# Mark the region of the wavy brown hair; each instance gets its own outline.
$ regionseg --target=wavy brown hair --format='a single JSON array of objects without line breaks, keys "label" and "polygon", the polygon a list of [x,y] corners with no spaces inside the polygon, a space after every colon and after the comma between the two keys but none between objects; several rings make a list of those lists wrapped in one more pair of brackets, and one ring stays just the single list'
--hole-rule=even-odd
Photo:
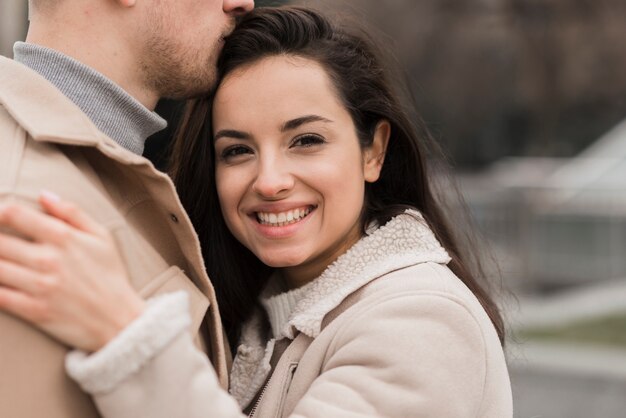
[{"label": "wavy brown hair", "polygon": [[[504,326],[499,310],[487,291],[486,283],[480,281],[482,270],[470,267],[472,257],[462,253],[440,203],[433,193],[432,180],[428,175],[426,152],[436,148],[430,134],[411,103],[403,95],[404,87],[390,68],[380,49],[365,33],[336,24],[318,11],[300,7],[260,8],[246,15],[227,39],[218,66],[220,80],[236,69],[249,65],[269,56],[290,55],[313,60],[323,67],[332,81],[340,99],[352,117],[362,148],[370,147],[378,121],[388,120],[392,128],[385,160],[379,180],[367,185],[362,220],[362,228],[375,220],[381,226],[408,208],[419,210],[436,236],[451,256],[450,268],[476,296],[489,316],[503,343],[504,339]],[[262,263],[229,233],[221,212],[215,184],[214,165],[215,160],[211,126],[211,97],[191,101],[188,105],[174,144],[171,172],[182,201],[199,235],[208,273],[215,287],[224,324],[231,343],[236,343],[242,322],[249,316],[261,290],[272,270]]]}]

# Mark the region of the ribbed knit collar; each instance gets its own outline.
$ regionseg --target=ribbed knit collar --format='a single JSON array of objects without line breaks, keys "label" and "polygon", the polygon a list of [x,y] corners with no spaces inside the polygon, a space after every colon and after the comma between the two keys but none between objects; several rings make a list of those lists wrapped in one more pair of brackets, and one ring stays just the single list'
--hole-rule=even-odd
[{"label": "ribbed knit collar", "polygon": [[306,293],[311,286],[311,282],[304,285],[296,289],[288,290],[279,273],[275,273],[269,281],[260,298],[260,302],[267,313],[270,324],[272,328],[273,338],[280,339],[287,336],[282,333],[291,315],[298,303]]},{"label": "ribbed knit collar", "polygon": [[45,78],[56,87],[85,113],[100,130],[123,147],[134,153],[142,155],[146,138],[151,135],[167,127],[167,122],[157,114],[149,110],[112,81],[93,69],[57,51],[37,45],[21,42],[17,42],[14,46],[14,59],[35,71]]}]

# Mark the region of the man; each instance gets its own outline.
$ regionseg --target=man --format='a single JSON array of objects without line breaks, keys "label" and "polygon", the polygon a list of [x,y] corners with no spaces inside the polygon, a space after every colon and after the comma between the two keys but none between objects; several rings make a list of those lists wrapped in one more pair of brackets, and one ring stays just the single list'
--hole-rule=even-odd
[{"label": "man", "polygon": [[[223,386],[227,385],[225,348],[213,289],[204,271],[197,238],[168,177],[159,172],[141,155],[146,137],[165,127],[166,122],[152,111],[159,98],[185,98],[203,94],[215,84],[216,63],[223,37],[233,29],[235,17],[254,8],[252,0],[30,0],[30,25],[26,42],[15,44],[15,61],[0,57],[0,203],[4,218],[23,219],[30,207],[38,207],[37,199],[42,190],[48,190],[76,204],[112,233],[125,262],[131,283],[145,298],[183,288],[189,293],[196,343],[208,353]],[[65,374],[63,364],[66,348],[15,317],[0,312],[0,417],[33,417],[62,418],[99,416],[94,404]]]}]

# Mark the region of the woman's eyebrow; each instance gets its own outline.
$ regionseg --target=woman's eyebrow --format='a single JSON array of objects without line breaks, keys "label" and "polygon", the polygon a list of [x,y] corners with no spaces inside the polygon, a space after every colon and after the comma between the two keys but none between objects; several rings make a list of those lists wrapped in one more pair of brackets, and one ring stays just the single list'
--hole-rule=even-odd
[{"label": "woman's eyebrow", "polygon": [[225,137],[244,140],[248,140],[251,139],[251,135],[245,132],[234,130],[227,129],[225,130],[221,130],[217,132],[214,136],[214,141],[216,141],[221,138]]},{"label": "woman's eyebrow", "polygon": [[[280,127],[281,132],[293,130],[305,124],[315,122],[333,123],[332,120],[316,115],[307,115],[286,122]],[[250,140],[251,136],[249,133],[241,131],[229,129],[225,129],[217,132],[214,136],[214,142],[221,138],[225,137],[244,140]]]},{"label": "woman's eyebrow", "polygon": [[281,128],[281,133],[289,130],[293,130],[299,127],[304,124],[315,122],[333,123],[333,121],[318,115],[307,115],[285,122]]}]

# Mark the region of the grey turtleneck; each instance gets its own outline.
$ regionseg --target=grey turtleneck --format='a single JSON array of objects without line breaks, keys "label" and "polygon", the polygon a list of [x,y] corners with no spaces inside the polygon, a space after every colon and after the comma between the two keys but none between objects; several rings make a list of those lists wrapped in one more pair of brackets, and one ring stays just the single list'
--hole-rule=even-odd
[{"label": "grey turtleneck", "polygon": [[54,85],[83,111],[99,129],[122,146],[135,153],[142,155],[146,138],[151,135],[167,127],[167,122],[158,115],[145,107],[121,88],[103,75],[79,62],[57,51],[37,45],[21,42],[17,42],[14,46],[14,59],[35,71],[41,75]]}]

